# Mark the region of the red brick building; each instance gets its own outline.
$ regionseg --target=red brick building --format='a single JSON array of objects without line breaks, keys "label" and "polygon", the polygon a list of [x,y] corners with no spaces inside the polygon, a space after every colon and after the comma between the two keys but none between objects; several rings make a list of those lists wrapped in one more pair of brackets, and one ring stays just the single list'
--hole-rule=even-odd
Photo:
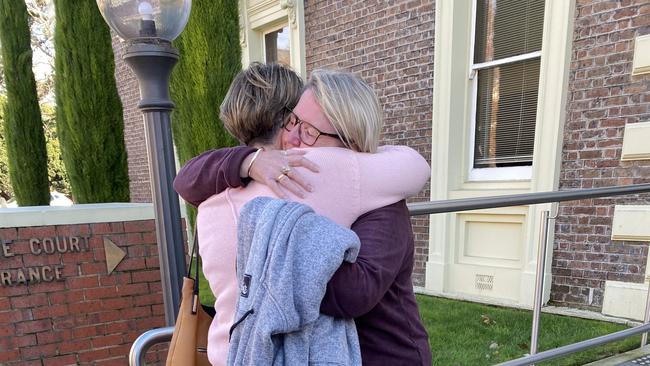
[{"label": "red brick building", "polygon": [[[641,183],[650,171],[650,123],[650,4],[645,0],[569,0],[565,1],[443,0],[360,1],[346,0],[240,0],[240,36],[244,66],[252,61],[284,60],[305,77],[315,68],[339,68],[357,73],[377,91],[385,112],[386,123],[382,137],[384,144],[405,144],[419,151],[432,165],[432,181],[414,200],[463,198]],[[643,222],[650,219],[648,195],[497,209],[414,218],[413,223],[417,247],[413,283],[429,293],[456,295],[478,300],[524,306],[532,304],[540,211],[559,212],[553,235],[553,257],[546,274],[552,286],[549,298],[556,303],[593,309],[620,316],[638,317],[641,311],[636,304],[646,290],[647,244],[650,234]],[[137,90],[134,78],[120,59],[121,44],[115,40],[118,85],[125,105],[125,125],[133,201],[150,201],[141,118],[135,108]],[[616,298],[634,304],[623,312]]]}]

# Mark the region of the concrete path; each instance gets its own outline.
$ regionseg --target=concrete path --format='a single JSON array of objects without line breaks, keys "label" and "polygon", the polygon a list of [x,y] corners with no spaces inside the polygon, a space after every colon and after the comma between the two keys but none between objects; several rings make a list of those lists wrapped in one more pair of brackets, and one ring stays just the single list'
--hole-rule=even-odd
[{"label": "concrete path", "polygon": [[632,350],[626,353],[613,356],[606,359],[601,360],[591,363],[590,363],[585,366],[631,366],[650,365],[650,345],[646,345],[645,347],[637,349]]}]

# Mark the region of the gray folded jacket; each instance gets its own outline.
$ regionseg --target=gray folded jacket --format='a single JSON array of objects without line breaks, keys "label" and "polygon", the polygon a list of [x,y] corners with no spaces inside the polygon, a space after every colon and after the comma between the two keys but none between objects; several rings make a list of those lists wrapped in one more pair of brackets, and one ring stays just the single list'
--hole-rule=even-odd
[{"label": "gray folded jacket", "polygon": [[311,208],[303,204],[263,197],[248,202],[241,211],[238,227],[237,277],[240,285],[240,293],[231,334],[228,365],[361,365],[358,337],[353,319],[337,319],[321,314],[319,308],[329,280],[343,260],[353,262],[356,258],[360,245],[358,237],[351,230],[344,228],[325,217],[315,214]]}]

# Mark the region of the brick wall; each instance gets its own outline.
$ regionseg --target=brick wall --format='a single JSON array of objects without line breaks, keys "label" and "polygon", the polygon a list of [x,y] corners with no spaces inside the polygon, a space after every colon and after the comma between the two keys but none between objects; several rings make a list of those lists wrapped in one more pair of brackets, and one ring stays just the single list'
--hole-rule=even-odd
[{"label": "brick wall", "polygon": [[[431,152],[432,102],[433,77],[434,11],[433,1],[387,1],[318,0],[305,2],[305,21],[306,61],[308,73],[317,68],[339,68],[357,73],[377,91],[385,113],[386,124],[383,130],[382,139],[383,144],[398,144],[411,146],[418,151],[430,162]],[[428,217],[412,220],[416,242],[415,265],[413,278],[416,285],[424,286],[424,275],[428,252]],[[429,185],[414,200],[429,201]]]},{"label": "brick wall", "polygon": [[[144,331],[165,325],[162,291],[161,287],[154,220],[32,227],[0,228],[0,338],[0,365],[127,365],[131,343]],[[104,238],[108,238],[128,254],[111,275],[107,274],[104,250]],[[27,284],[20,282],[19,271],[28,274],[29,268],[43,271],[48,276]],[[147,354],[150,363],[164,359],[166,352],[163,344]],[[54,241],[59,238],[59,247],[63,253],[46,254],[46,239]],[[64,238],[78,237],[78,251],[69,238],[64,245]],[[40,243],[30,246],[31,239],[37,239]]]},{"label": "brick wall", "polygon": [[[631,76],[635,37],[650,33],[650,3],[646,0],[577,0],[568,99],[567,118],[565,127],[560,182],[560,189],[564,190],[639,183],[646,183],[650,174],[650,161],[620,161],[625,124],[650,121],[650,76]],[[643,283],[648,250],[647,243],[610,240],[614,204],[650,204],[650,197],[646,195],[611,199],[599,199],[569,202],[560,205],[554,245],[552,298],[555,302],[574,306],[600,308],[602,304],[605,280]]]},{"label": "brick wall", "polygon": [[123,105],[124,123],[124,135],[127,152],[130,194],[131,202],[152,202],[148,160],[144,126],[142,114],[137,107],[140,98],[137,80],[135,76],[128,66],[122,59],[125,47],[125,43],[121,42],[117,36],[113,33],[112,42],[115,58],[115,76],[119,95]]}]

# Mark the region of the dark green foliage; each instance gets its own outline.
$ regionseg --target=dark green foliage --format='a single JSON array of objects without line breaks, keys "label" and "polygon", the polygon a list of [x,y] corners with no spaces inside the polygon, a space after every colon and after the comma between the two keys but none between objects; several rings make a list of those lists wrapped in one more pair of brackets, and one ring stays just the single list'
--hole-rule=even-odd
[{"label": "dark green foliage", "polygon": [[45,135],[48,160],[48,176],[51,190],[55,190],[68,196],[71,196],[70,184],[67,175],[61,153],[60,145],[56,130],[56,122],[55,120],[56,110],[55,106],[47,104],[41,104],[41,108]]},{"label": "dark green foliage", "polygon": [[55,40],[55,67],[56,71],[55,86],[57,104],[56,119],[58,136],[60,141],[63,158],[75,200],[79,203],[115,202],[129,201],[129,183],[125,145],[123,135],[123,122],[121,102],[118,95],[114,75],[114,61],[109,30],[98,9],[95,0],[55,0],[56,19]]},{"label": "dark green foliage", "polygon": [[[55,109],[53,105],[42,104],[41,108],[48,160],[47,171],[51,190],[56,190],[70,197],[70,186],[60,153],[60,147],[57,135],[54,117],[55,115]],[[7,200],[16,196],[10,183],[8,159],[3,128],[0,128],[0,196]],[[4,105],[6,99],[0,94],[0,105]],[[3,123],[2,108],[0,108],[0,127]]]},{"label": "dark green foliage", "polygon": [[[237,143],[224,128],[219,118],[219,107],[234,77],[241,70],[241,50],[239,42],[238,5],[236,1],[228,0],[194,0],[192,4],[192,10],[188,24],[174,44],[179,50],[181,58],[172,75],[171,82],[171,94],[176,107],[172,117],[174,141],[181,166],[188,160],[210,149],[236,145]],[[194,224],[195,210],[188,206],[190,226]]]},{"label": "dark green foliage", "polygon": [[[224,128],[219,118],[219,107],[234,77],[241,70],[241,50],[239,42],[238,2],[230,0],[193,0],[192,11],[186,28],[174,44],[182,56],[171,77],[171,94],[176,107],[172,119],[174,140],[179,160],[181,164],[205,151],[216,148],[236,145],[237,143]],[[202,303],[211,304],[215,301],[206,282],[203,278],[201,294]],[[197,210],[188,205],[189,226],[193,228]]]},{"label": "dark green foliage", "polygon": [[227,146],[234,146],[236,142],[223,127],[219,119],[219,107],[234,77],[241,68],[241,51],[239,42],[238,5],[236,1],[228,0],[197,0],[192,2],[192,11],[187,27],[173,45],[180,51],[181,58],[172,75],[171,88],[172,97],[176,105],[173,117],[173,134],[181,164],[207,150]]},{"label": "dark green foliage", "polygon": [[7,98],[4,108],[4,133],[11,184],[18,203],[22,206],[49,205],[49,192],[47,170],[47,158],[44,135],[32,65],[31,39],[28,23],[28,14],[23,0],[0,0],[0,40],[2,51]]},{"label": "dark green foliage", "polygon": [[4,134],[3,110],[3,107],[5,103],[5,97],[2,95],[0,95],[0,196],[6,200],[7,200],[14,196],[10,181],[9,174],[9,170],[7,152]]}]

